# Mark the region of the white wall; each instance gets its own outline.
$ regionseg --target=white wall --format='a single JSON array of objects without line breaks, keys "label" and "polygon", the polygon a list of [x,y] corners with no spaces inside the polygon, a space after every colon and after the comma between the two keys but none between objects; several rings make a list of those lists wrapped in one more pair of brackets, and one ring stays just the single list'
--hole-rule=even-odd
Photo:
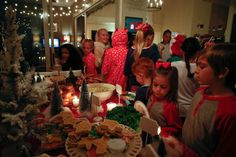
[{"label": "white wall", "polygon": [[[193,10],[192,23],[191,34],[189,35],[195,35],[193,34],[199,33],[201,35],[208,34],[209,30],[210,21],[211,15],[212,3],[208,1],[199,0],[195,0],[194,3]],[[203,29],[199,29],[197,26],[198,24],[202,24],[204,25]]]},{"label": "white wall", "polygon": [[91,30],[97,30],[101,28],[105,28],[109,31],[112,31],[112,33],[115,29],[115,4],[113,3],[111,3],[107,5],[96,11],[87,17],[87,28],[86,33],[88,38],[92,38]]},{"label": "white wall", "polygon": [[[166,0],[163,4],[162,10],[153,13],[153,19],[154,27],[156,31],[156,34],[155,41],[160,42],[162,38],[162,34],[164,30],[169,29],[174,32],[178,32],[179,33],[184,34],[187,36],[191,36],[197,33],[203,34],[208,33],[210,17],[211,13],[211,2],[207,2],[202,0],[175,0],[175,4],[174,2],[170,0]],[[198,29],[197,28],[197,24],[204,24],[204,28],[202,30]]]}]

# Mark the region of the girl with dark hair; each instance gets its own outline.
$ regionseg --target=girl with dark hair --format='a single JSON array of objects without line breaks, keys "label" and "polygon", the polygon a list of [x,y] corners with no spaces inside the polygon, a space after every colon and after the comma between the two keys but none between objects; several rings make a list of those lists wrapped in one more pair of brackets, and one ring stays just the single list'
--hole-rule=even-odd
[{"label": "girl with dark hair", "polygon": [[84,66],[82,59],[82,57],[74,46],[70,44],[65,44],[61,46],[59,50],[59,56],[60,62],[62,66],[62,70],[65,71],[69,70],[71,68],[73,70],[83,70],[83,66]]},{"label": "girl with dark hair", "polygon": [[180,112],[180,116],[184,119],[186,116],[187,111],[192,101],[192,99],[194,95],[194,93],[198,86],[197,82],[194,78],[194,72],[196,68],[196,65],[195,60],[197,56],[197,53],[200,51],[201,47],[199,42],[196,38],[192,37],[190,37],[185,39],[181,47],[181,49],[183,53],[183,58],[184,60],[173,62],[172,61],[171,65],[177,68],[179,76],[178,85],[179,85],[178,92],[178,96],[177,100],[179,107]]},{"label": "girl with dark hair", "polygon": [[182,144],[174,138],[170,136],[164,139],[165,144],[170,155],[178,153],[180,157],[190,157],[194,156],[209,157],[224,157],[222,156],[232,157],[236,157],[236,151],[235,147],[236,141],[236,87],[235,88],[236,80],[236,45],[230,44],[220,44],[214,46],[211,48],[204,51],[199,57],[197,61],[196,76],[199,84],[204,86],[199,89],[194,96],[183,127],[182,137],[184,144]]},{"label": "girl with dark hair", "polygon": [[[141,57],[145,57],[151,59],[153,62],[154,64],[160,57],[160,56],[157,45],[153,43],[154,35],[154,31],[152,27],[152,26],[147,23],[143,24],[142,23],[136,27],[137,32],[134,40],[134,46],[130,48],[129,47],[128,53],[126,59],[124,73],[127,77],[128,75],[127,91],[131,91],[129,90],[135,91],[138,86],[140,86],[141,85],[137,82],[135,77],[131,69],[133,63]],[[130,88],[134,87],[133,90]]]},{"label": "girl with dark hair", "polygon": [[151,118],[157,121],[157,123],[161,126],[162,134],[170,134],[175,136],[179,136],[181,135],[181,131],[182,125],[179,115],[178,109],[176,103],[177,105],[177,96],[178,84],[175,82],[178,81],[178,72],[176,68],[171,66],[171,62],[157,62],[156,65],[156,69],[153,76],[151,87],[151,93],[147,106],[149,113]]}]

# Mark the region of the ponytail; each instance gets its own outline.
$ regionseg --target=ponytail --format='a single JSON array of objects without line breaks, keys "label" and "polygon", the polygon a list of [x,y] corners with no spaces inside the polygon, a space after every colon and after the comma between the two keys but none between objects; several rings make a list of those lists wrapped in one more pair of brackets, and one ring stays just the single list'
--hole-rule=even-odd
[{"label": "ponytail", "polygon": [[191,68],[190,70],[191,67],[190,66],[189,57],[187,56],[185,56],[185,61],[187,72],[187,76],[192,79],[194,75],[194,73],[191,73]]},{"label": "ponytail", "polygon": [[135,43],[134,58],[135,62],[139,57],[141,53],[144,46],[144,35],[143,31],[138,30],[135,37]]}]

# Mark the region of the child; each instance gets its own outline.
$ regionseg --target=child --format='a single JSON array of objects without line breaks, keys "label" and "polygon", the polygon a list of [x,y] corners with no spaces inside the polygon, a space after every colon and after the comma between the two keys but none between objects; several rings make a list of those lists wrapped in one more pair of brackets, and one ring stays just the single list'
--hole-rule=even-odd
[{"label": "child", "polygon": [[179,136],[180,135],[182,126],[181,121],[179,117],[178,109],[176,105],[177,100],[177,96],[178,84],[175,82],[178,82],[178,73],[176,68],[171,66],[170,62],[159,62],[159,60],[156,64],[156,69],[154,73],[152,82],[151,87],[151,94],[148,103],[147,107],[151,118],[157,121],[157,123],[161,126],[162,130],[162,134],[170,134],[175,136]]},{"label": "child", "polygon": [[[236,81],[236,45],[228,44],[219,44],[203,52],[198,59],[197,63],[196,76],[199,84],[204,86],[197,91],[194,97],[185,122],[183,128],[183,142],[187,145],[181,145],[176,139],[169,137],[165,139],[166,145],[170,149],[172,153],[179,152],[180,156],[186,156],[190,157],[196,155],[203,157],[211,156],[216,157],[224,157],[222,156],[232,157],[236,157],[236,151],[235,147],[236,141],[236,89],[235,85]],[[169,143],[173,143],[169,146]],[[178,147],[175,147],[177,143]]]},{"label": "child", "polygon": [[158,49],[161,55],[162,61],[167,61],[168,58],[169,60],[170,56],[171,58],[169,50],[170,48],[170,44],[172,33],[168,28],[167,31],[166,29],[163,33],[163,37],[162,35],[163,39],[162,42],[158,44]]},{"label": "child", "polygon": [[97,72],[95,64],[95,57],[93,53],[94,47],[94,42],[90,39],[84,39],[82,43],[82,47],[84,52],[84,55],[83,60],[86,68],[85,71],[86,74],[92,74],[93,76],[97,76]]},{"label": "child", "polygon": [[112,39],[112,45],[113,47],[109,49],[105,52],[104,59],[102,66],[102,73],[104,76],[107,83],[110,83],[114,85],[118,84],[122,86],[122,90],[126,88],[126,78],[123,72],[124,70],[124,66],[127,53],[128,50],[126,46],[128,42],[128,38],[127,29],[117,29],[114,33]]},{"label": "child", "polygon": [[143,58],[138,59],[132,66],[132,71],[136,78],[137,82],[141,85],[143,86],[137,88],[136,93],[135,101],[141,101],[144,105],[148,105],[147,104],[149,97],[149,88],[151,84],[152,77],[154,70],[154,64],[152,60],[147,58],[141,57]]},{"label": "child", "polygon": [[194,77],[194,72],[196,68],[196,64],[195,61],[197,57],[197,55],[201,48],[201,46],[198,40],[194,37],[193,37],[186,38],[181,47],[182,52],[183,50],[183,60],[174,62],[171,63],[171,65],[177,68],[179,77],[178,84],[178,96],[177,100],[179,107],[180,112],[180,116],[184,119],[186,116],[187,111],[192,101],[192,99],[196,90],[198,86],[196,79]]},{"label": "child", "polygon": [[98,73],[101,73],[101,68],[103,60],[104,51],[108,48],[110,47],[109,40],[109,36],[108,31],[104,28],[102,28],[98,30],[96,34],[96,43],[95,41],[94,46],[95,62],[96,66],[98,70]]},{"label": "child", "polygon": [[73,70],[82,70],[83,72],[83,68],[84,64],[82,60],[82,57],[78,51],[73,45],[69,44],[65,44],[61,46],[59,50],[59,54],[60,64],[62,65],[62,69],[63,71],[67,71],[71,68]]},{"label": "child", "polygon": [[151,59],[153,62],[154,64],[160,57],[157,45],[153,43],[154,35],[154,31],[152,27],[152,26],[147,23],[143,24],[143,22],[136,27],[136,31],[137,30],[134,42],[134,47],[129,48],[129,50],[126,59],[124,73],[128,78],[127,91],[135,91],[138,85],[139,86],[140,86],[136,80],[134,75],[133,74],[131,69],[132,65],[137,59],[141,57],[145,57]]}]

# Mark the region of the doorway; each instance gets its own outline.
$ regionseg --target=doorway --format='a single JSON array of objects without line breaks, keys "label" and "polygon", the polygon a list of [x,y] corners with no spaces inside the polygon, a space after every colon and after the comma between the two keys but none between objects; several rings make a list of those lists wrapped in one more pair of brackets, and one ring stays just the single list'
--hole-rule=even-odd
[{"label": "doorway", "polygon": [[230,42],[232,43],[236,43],[236,14],[234,14],[232,27],[231,36]]}]

